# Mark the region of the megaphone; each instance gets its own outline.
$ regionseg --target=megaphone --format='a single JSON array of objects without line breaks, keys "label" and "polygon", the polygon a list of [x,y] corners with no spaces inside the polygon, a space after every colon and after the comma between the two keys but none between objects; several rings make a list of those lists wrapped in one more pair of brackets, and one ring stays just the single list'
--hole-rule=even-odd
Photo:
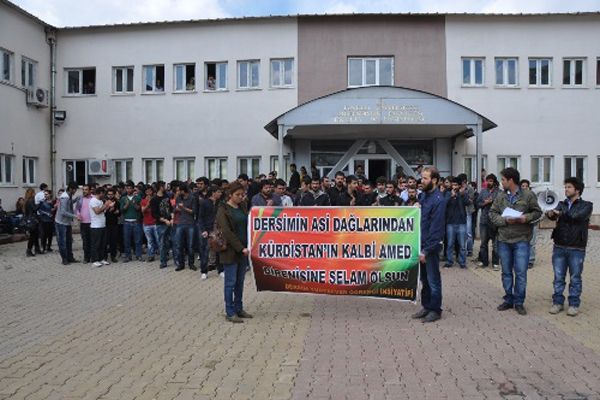
[{"label": "megaphone", "polygon": [[551,190],[547,188],[546,189],[537,193],[537,197],[538,203],[540,207],[544,213],[557,207],[559,202],[559,198],[558,194]]}]

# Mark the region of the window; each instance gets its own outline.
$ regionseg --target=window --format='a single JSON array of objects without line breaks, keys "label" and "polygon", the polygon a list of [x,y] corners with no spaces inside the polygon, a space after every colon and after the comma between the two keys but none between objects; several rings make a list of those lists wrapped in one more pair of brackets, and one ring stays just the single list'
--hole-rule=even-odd
[{"label": "window", "polygon": [[596,61],[596,85],[600,86],[600,59],[599,57]]},{"label": "window", "polygon": [[113,93],[119,94],[120,93],[132,93],[134,89],[133,90],[134,78],[134,66],[128,66],[126,67],[113,67]]},{"label": "window", "polygon": [[552,183],[553,179],[553,173],[552,175],[553,165],[553,156],[531,156],[531,183]]},{"label": "window", "polygon": [[164,159],[143,159],[144,173],[144,181],[147,183],[153,183],[159,181],[164,180]]},{"label": "window", "polygon": [[22,160],[22,173],[23,183],[27,185],[34,185],[36,182],[37,158],[29,157],[24,156]]},{"label": "window", "polygon": [[205,159],[205,167],[208,178],[210,180],[217,178],[223,179],[227,177],[227,157],[210,157]]},{"label": "window", "polygon": [[243,173],[248,175],[252,179],[260,174],[260,157],[239,157],[238,160],[238,175]]},{"label": "window", "polygon": [[[464,164],[463,165],[463,170],[466,175],[470,181],[478,182],[476,168],[475,163],[476,165],[476,156],[465,156],[463,160]],[[482,155],[482,164],[479,168],[487,169],[487,155]]]},{"label": "window", "polygon": [[194,62],[189,64],[178,64],[174,65],[174,91],[179,92],[194,91],[196,90],[195,81],[195,66]]},{"label": "window", "polygon": [[507,87],[512,86],[518,86],[518,65],[517,58],[495,58],[495,65],[496,79],[495,84],[498,86],[503,86]]},{"label": "window", "polygon": [[600,186],[600,156],[598,156],[597,159],[597,184],[599,184]]},{"label": "window", "polygon": [[518,169],[520,168],[520,157],[518,156],[499,156],[498,159],[497,165],[497,169],[498,175],[504,169],[510,167]]},{"label": "window", "polygon": [[143,91],[146,93],[164,93],[164,65],[144,65],[143,68]]},{"label": "window", "polygon": [[26,58],[22,56],[21,69],[21,83],[22,87],[35,87],[36,85],[37,62]]},{"label": "window", "polygon": [[96,71],[95,68],[86,68],[82,69],[66,69],[67,78],[66,81],[67,85],[66,92],[69,95],[90,95],[95,94]]},{"label": "window", "polygon": [[393,85],[393,58],[389,57],[382,58],[348,58],[348,87],[370,86],[383,85]]},{"label": "window", "polygon": [[15,156],[8,154],[0,154],[0,184],[8,184],[6,185],[14,184],[14,172]]},{"label": "window", "polygon": [[563,61],[563,85],[568,86],[584,86],[585,64],[585,58],[564,58]]},{"label": "window", "polygon": [[133,160],[129,159],[125,159],[121,160],[114,160],[115,172],[115,177],[116,183],[125,182],[129,180],[133,180],[133,176],[132,169]]},{"label": "window", "polygon": [[289,181],[289,175],[290,157],[288,156],[284,156],[284,170],[283,174],[279,171],[279,167],[278,156],[276,155],[270,157],[270,168],[269,172],[272,171],[276,171],[277,173],[277,177],[287,182]]},{"label": "window", "polygon": [[468,58],[464,57],[466,58],[462,58],[462,80],[463,86],[484,86],[484,58]]},{"label": "window", "polygon": [[175,158],[174,161],[175,179],[181,181],[186,181],[189,179],[193,180],[195,175],[195,158]]},{"label": "window", "polygon": [[258,88],[259,84],[259,73],[260,63],[257,59],[252,61],[238,61],[238,88],[243,89]]},{"label": "window", "polygon": [[581,180],[585,183],[586,173],[586,156],[569,156],[565,158],[564,179],[575,176]]},{"label": "window", "polygon": [[529,86],[551,86],[551,77],[552,59],[548,58],[529,58]]},{"label": "window", "polygon": [[80,186],[85,184],[89,182],[87,172],[87,160],[65,160],[63,164],[64,164],[64,178],[65,186],[72,182],[76,182]]},{"label": "window", "polygon": [[205,90],[211,90],[209,91],[220,90],[227,90],[227,62],[222,62],[218,63],[205,63]]},{"label": "window", "polygon": [[13,53],[5,49],[0,48],[0,81],[12,82],[12,73]]},{"label": "window", "polygon": [[271,77],[270,82],[270,86],[274,88],[287,87],[293,86],[294,65],[294,61],[291,57],[286,59],[272,59],[270,62],[270,71]]}]

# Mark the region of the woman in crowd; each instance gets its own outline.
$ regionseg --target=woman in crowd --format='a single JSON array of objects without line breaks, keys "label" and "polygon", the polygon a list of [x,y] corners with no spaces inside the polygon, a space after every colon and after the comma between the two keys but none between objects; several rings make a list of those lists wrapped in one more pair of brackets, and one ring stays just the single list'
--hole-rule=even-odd
[{"label": "woman in crowd", "polygon": [[[37,212],[37,207],[34,200],[35,192],[33,188],[27,188],[24,198],[24,219],[26,228],[29,233],[29,239],[28,239],[26,255],[29,257],[43,253],[40,248],[39,243],[39,222]],[[35,253],[31,252],[35,245]]]}]

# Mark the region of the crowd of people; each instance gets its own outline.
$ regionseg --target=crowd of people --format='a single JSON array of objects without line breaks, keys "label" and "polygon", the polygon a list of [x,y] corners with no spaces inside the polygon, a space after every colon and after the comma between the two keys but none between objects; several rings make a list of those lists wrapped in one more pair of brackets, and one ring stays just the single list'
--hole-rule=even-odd
[{"label": "crowd of people", "polygon": [[[247,218],[249,208],[257,206],[409,206],[421,208],[421,236],[420,273],[422,284],[421,298],[423,309],[413,316],[429,323],[440,319],[442,312],[442,285],[439,265],[442,260],[445,268],[453,268],[455,260],[460,268],[467,268],[468,258],[473,256],[473,243],[478,224],[481,241],[479,252],[473,260],[480,268],[502,269],[502,282],[505,292],[504,300],[497,310],[515,309],[520,314],[526,314],[524,306],[528,271],[535,263],[535,226],[542,216],[542,211],[528,181],[522,179],[515,168],[501,170],[501,183],[493,173],[480,182],[469,182],[466,175],[441,177],[434,167],[419,168],[408,176],[400,171],[392,178],[380,177],[371,183],[358,168],[356,176],[337,171],[332,182],[314,171],[310,177],[302,166],[300,173],[292,163],[289,182],[277,178],[276,172],[251,178],[241,173],[235,181],[202,177],[193,182],[172,181],[151,183],[87,184],[80,187],[72,182],[54,198],[47,184],[41,184],[38,193],[29,188],[18,205],[23,216],[19,224],[29,232],[26,256],[31,257],[53,251],[52,242],[55,233],[63,266],[78,262],[72,251],[72,225],[77,221],[82,241],[83,262],[99,267],[120,261],[126,263],[133,260],[152,262],[158,259],[159,267],[166,268],[171,259],[176,271],[200,269],[200,279],[207,279],[209,271],[214,270],[223,278],[227,319],[235,323],[253,317],[243,309],[243,281],[248,267]],[[584,186],[578,178],[565,179],[565,200],[545,215],[558,223],[552,235],[554,246],[552,261],[555,275],[552,314],[563,310],[566,273],[570,274],[568,315],[577,315],[581,292],[581,278],[592,204],[581,199]]]}]

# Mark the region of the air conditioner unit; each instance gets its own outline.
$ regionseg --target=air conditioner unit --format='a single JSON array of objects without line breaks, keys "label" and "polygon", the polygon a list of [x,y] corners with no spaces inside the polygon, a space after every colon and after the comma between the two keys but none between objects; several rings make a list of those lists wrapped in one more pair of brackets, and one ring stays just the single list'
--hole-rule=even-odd
[{"label": "air conditioner unit", "polygon": [[105,159],[89,159],[88,162],[88,174],[96,176],[105,176],[110,175],[110,170],[109,166],[110,166],[109,160]]},{"label": "air conditioner unit", "polygon": [[35,106],[39,108],[44,107],[48,107],[49,101],[48,94],[48,90],[40,88],[33,87],[27,89],[27,104]]}]

